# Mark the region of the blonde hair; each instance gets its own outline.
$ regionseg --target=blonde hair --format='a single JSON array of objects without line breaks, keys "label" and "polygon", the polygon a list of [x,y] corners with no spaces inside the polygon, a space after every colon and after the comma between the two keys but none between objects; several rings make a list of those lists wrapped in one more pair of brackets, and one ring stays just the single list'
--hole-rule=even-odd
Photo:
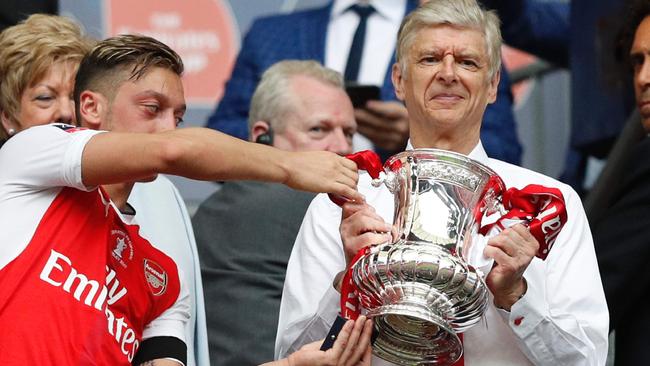
[{"label": "blonde hair", "polygon": [[[91,48],[94,42],[89,38],[85,36],[81,28],[74,20],[61,16],[42,14],[35,14],[18,24],[5,29],[0,35],[0,109],[11,119],[15,121],[20,109],[20,99],[25,89],[42,79],[47,73],[51,66],[56,63],[72,62],[79,63],[83,57]],[[0,140],[6,139],[8,135],[4,128],[0,127]]]},{"label": "blonde hair", "polygon": [[502,40],[500,30],[500,21],[495,11],[488,11],[484,9],[474,0],[430,0],[422,5],[405,17],[400,27],[396,55],[397,60],[404,73],[406,65],[405,60],[417,34],[423,28],[439,25],[448,25],[473,29],[481,32],[484,36],[489,65],[489,74],[490,80],[499,69],[501,64],[501,48]]},{"label": "blonde hair", "polygon": [[266,121],[277,132],[281,133],[284,129],[284,117],[291,109],[293,99],[290,88],[290,80],[296,76],[306,76],[332,87],[343,89],[343,79],[340,73],[325,67],[313,60],[302,61],[298,60],[285,60],[276,63],[265,71],[252,97],[249,114],[249,131],[256,121]]}]

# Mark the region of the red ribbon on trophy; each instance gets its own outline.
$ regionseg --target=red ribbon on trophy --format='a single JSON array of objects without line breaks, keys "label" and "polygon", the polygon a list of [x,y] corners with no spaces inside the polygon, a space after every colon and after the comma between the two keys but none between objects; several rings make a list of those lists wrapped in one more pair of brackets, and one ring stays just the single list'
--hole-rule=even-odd
[{"label": "red ribbon on trophy", "polygon": [[[383,166],[379,157],[375,152],[369,150],[366,150],[355,153],[346,155],[347,158],[355,162],[359,170],[366,170],[373,179],[379,178],[380,174],[383,170]],[[349,200],[342,196],[333,194],[328,194],[330,200],[339,206],[341,206]]]},{"label": "red ribbon on trophy", "polygon": [[[341,286],[341,298],[340,302],[341,310],[341,315],[346,318],[356,320],[360,314],[360,303],[357,291],[352,279],[352,269],[354,265],[358,260],[369,252],[370,247],[366,247],[359,250],[355,256],[351,261],[345,273]],[[345,156],[355,162],[359,170],[365,170],[374,179],[379,178],[382,171],[384,171],[380,157],[374,152],[369,150],[365,150]],[[329,194],[330,200],[341,207],[347,201],[347,198],[337,195]],[[374,300],[366,299],[369,302]]]},{"label": "red ribbon on trophy", "polygon": [[[353,268],[355,263],[369,252],[371,247],[367,246],[359,250],[355,256],[350,262],[348,267],[347,267],[341,284],[340,315],[348,319],[356,320],[360,314],[360,301],[358,292],[356,290],[356,286],[352,280]],[[379,306],[379,303],[373,305]]]},{"label": "red ribbon on trophy", "polygon": [[495,222],[481,227],[479,232],[484,235],[488,233],[495,226],[502,230],[508,227],[511,222],[524,222],[529,228],[530,232],[536,239],[540,245],[536,256],[543,260],[547,257],[560,231],[568,219],[563,195],[559,189],[533,184],[521,189],[510,188],[503,193],[501,200],[503,207],[507,212]]}]

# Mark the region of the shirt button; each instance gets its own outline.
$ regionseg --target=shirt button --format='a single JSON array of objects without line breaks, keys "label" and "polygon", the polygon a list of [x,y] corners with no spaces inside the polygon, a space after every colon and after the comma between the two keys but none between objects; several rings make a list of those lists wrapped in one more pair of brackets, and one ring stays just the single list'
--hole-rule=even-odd
[{"label": "shirt button", "polygon": [[519,317],[515,319],[514,320],[514,324],[515,326],[519,326],[522,322],[524,318],[525,317]]}]

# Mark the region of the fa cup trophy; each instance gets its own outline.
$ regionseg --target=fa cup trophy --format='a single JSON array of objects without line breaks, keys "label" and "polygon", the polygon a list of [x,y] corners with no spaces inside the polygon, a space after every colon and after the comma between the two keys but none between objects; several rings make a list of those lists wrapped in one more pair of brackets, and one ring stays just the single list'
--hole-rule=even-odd
[{"label": "fa cup trophy", "polygon": [[[342,315],[354,319],[363,309],[374,322],[377,337],[373,344],[373,353],[383,359],[399,365],[449,365],[461,358],[463,347],[459,335],[480,321],[488,305],[488,289],[481,272],[468,263],[467,258],[482,234],[494,227],[503,224],[504,220],[498,220],[489,225],[482,224],[485,218],[494,215],[530,225],[533,235],[550,239],[540,243],[540,257],[545,257],[566,216],[561,193],[557,190],[544,187],[542,195],[538,189],[527,187],[523,190],[506,190],[503,181],[492,169],[463,155],[447,151],[431,149],[415,149],[392,156],[384,165],[382,173],[369,171],[376,178],[372,185],[384,184],[394,196],[393,242],[363,248],[354,258],[343,281],[341,305]],[[530,203],[533,212],[514,207],[510,204],[522,198]],[[547,212],[545,219],[540,221],[540,212]],[[505,194],[509,203],[504,205]],[[552,209],[554,215],[547,214]]]}]

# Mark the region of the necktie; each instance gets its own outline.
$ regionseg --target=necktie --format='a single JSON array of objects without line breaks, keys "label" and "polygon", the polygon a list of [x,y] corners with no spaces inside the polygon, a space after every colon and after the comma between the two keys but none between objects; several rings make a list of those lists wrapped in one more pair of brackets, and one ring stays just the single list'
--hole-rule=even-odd
[{"label": "necktie", "polygon": [[371,5],[364,6],[356,4],[351,6],[348,10],[354,11],[359,16],[360,20],[354,35],[347,61],[344,77],[346,81],[357,81],[361,58],[365,40],[366,27],[368,18],[375,10]]}]

